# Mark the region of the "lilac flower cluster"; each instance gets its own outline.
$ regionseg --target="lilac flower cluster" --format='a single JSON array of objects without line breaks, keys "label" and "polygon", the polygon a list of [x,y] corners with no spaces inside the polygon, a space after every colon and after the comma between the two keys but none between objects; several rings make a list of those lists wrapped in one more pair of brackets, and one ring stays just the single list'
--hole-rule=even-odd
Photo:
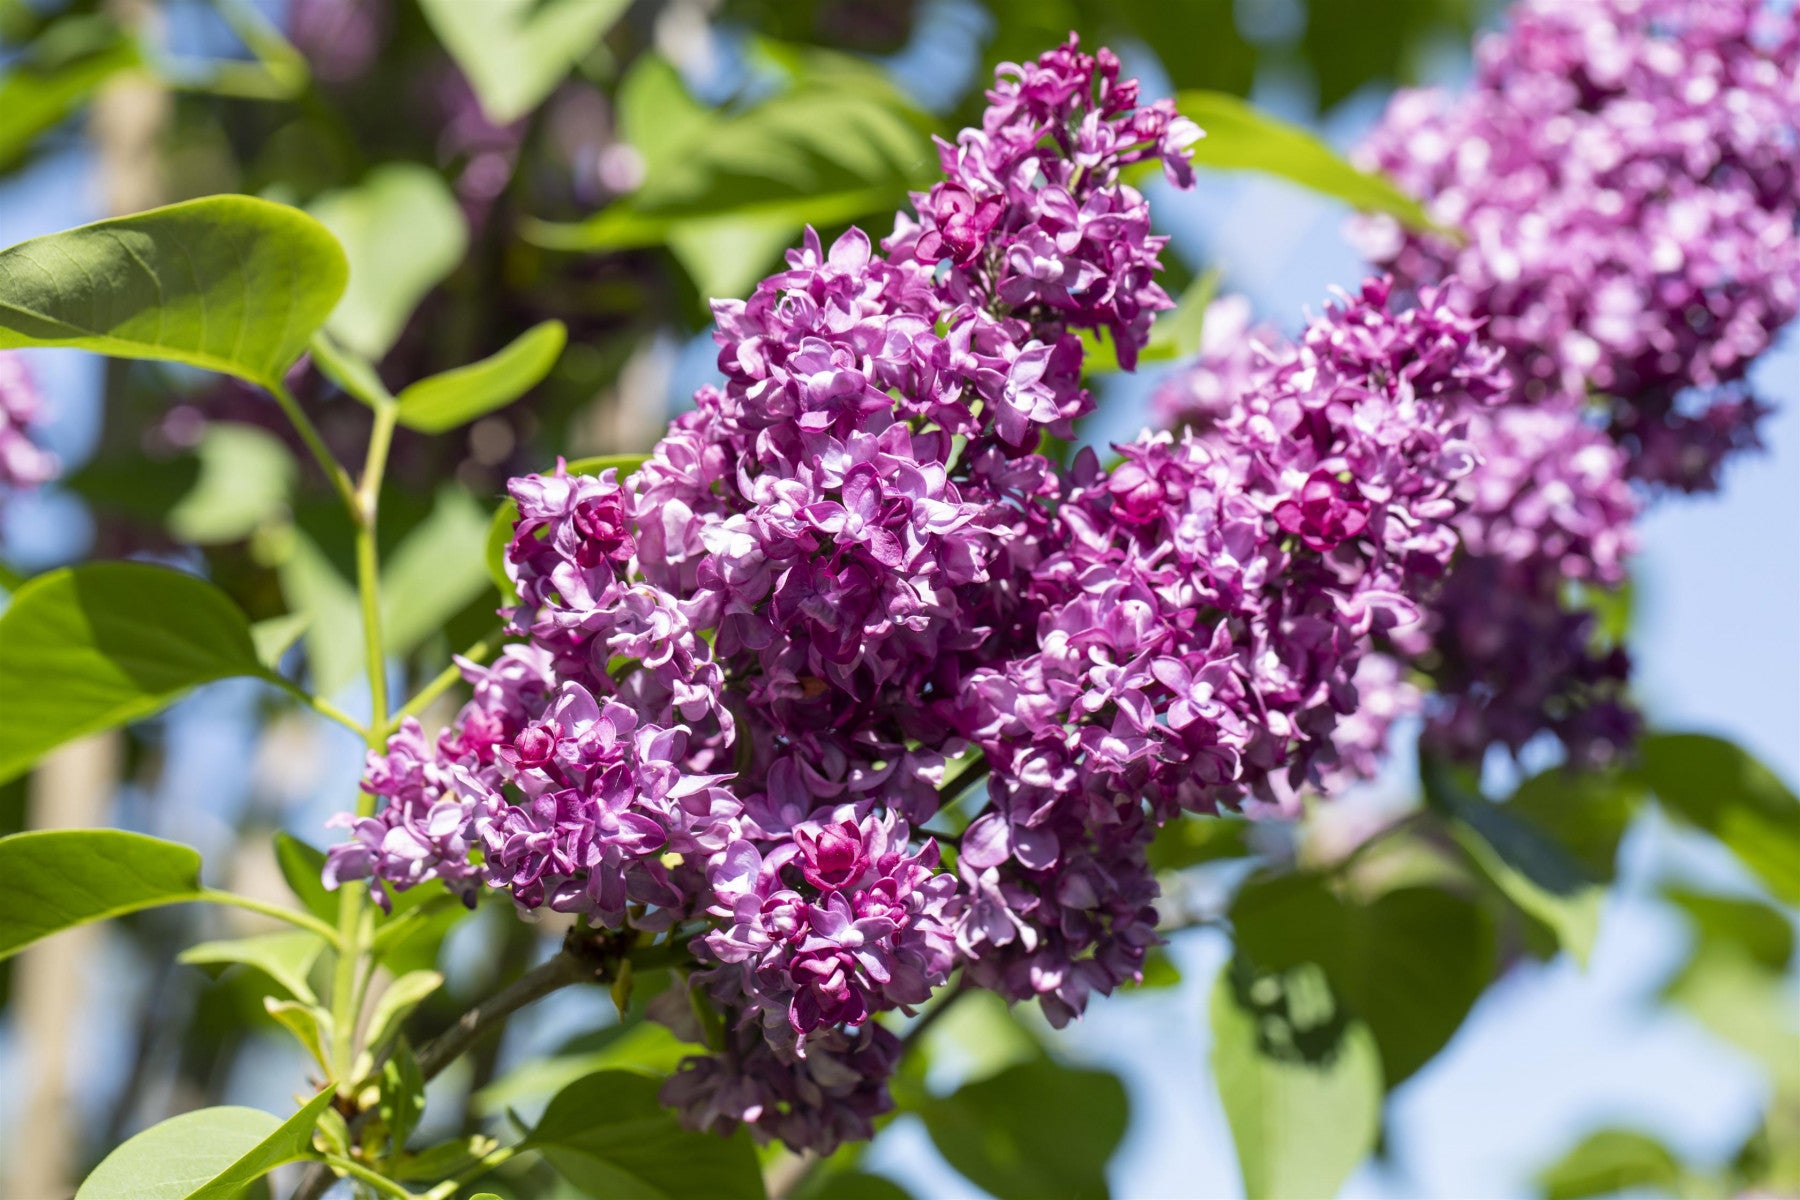
[{"label": "lilac flower cluster", "polygon": [[[1333,732],[1341,769],[1324,775],[1325,790],[1375,774],[1393,720],[1422,710],[1428,718],[1427,740],[1453,755],[1478,758],[1490,743],[1517,749],[1542,729],[1552,731],[1579,758],[1604,758],[1629,737],[1634,723],[1623,699],[1628,664],[1619,649],[1600,644],[1592,613],[1565,610],[1564,597],[1571,583],[1608,589],[1622,583],[1640,501],[1628,480],[1624,450],[1572,408],[1520,405],[1517,387],[1509,385],[1454,414],[1466,427],[1466,444],[1475,464],[1457,492],[1464,509],[1453,523],[1462,550],[1439,585],[1410,591],[1433,601],[1417,621],[1395,621],[1378,639],[1390,652],[1365,657],[1357,682],[1359,709]],[[1253,405],[1272,386],[1285,350],[1274,334],[1259,333],[1255,364],[1236,346],[1207,355],[1163,385],[1158,397],[1161,415],[1210,442],[1221,441],[1217,399],[1195,399],[1231,380],[1230,405]],[[1305,538],[1299,518],[1309,507],[1328,514],[1335,497],[1317,480],[1284,517]],[[1437,691],[1425,698],[1403,678],[1400,660],[1430,671]],[[1448,302],[1427,288],[1421,304]]]},{"label": "lilac flower cluster", "polygon": [[[1031,64],[1001,67],[982,126],[941,147],[945,176],[878,247],[855,229],[826,247],[813,232],[746,301],[715,301],[721,386],[704,388],[634,475],[514,479],[519,518],[505,560],[519,596],[509,628],[526,639],[489,668],[464,665],[476,694],[436,744],[408,724],[372,762],[365,788],[386,801],[330,858],[331,877],[403,888],[434,877],[471,896],[483,885],[601,926],[663,933],[691,955],[690,996],[722,1019],[708,1047],[670,1078],[663,1097],[698,1128],[751,1130],[820,1152],[872,1132],[899,1049],[880,1015],[912,1012],[961,969],[967,982],[1040,1003],[1058,1024],[1139,971],[1156,933],[1147,843],[1172,813],[1271,803],[1330,764],[1332,726],[1354,708],[1356,664],[1371,636],[1417,616],[1411,596],[1449,560],[1460,480],[1472,461],[1458,422],[1506,384],[1468,322],[1434,306],[1397,314],[1379,283],[1330,313],[1277,360],[1257,401],[1218,419],[1215,439],[1144,437],[1109,471],[1089,451],[1067,468],[1039,451],[1090,409],[1077,330],[1104,331],[1131,362],[1168,298],[1155,281],[1164,244],[1121,168],[1154,158],[1182,183],[1195,130],[1166,103],[1144,106],[1108,51],[1086,56],[1072,41]],[[939,864],[942,818],[949,763],[989,770],[988,806],[959,835],[954,871]],[[679,1025],[686,1003],[657,1007]]]},{"label": "lilac flower cluster", "polygon": [[55,476],[58,466],[56,458],[37,444],[28,429],[41,415],[42,401],[21,357],[16,352],[0,350],[0,497],[8,491],[27,490],[41,485]]},{"label": "lilac flower cluster", "polygon": [[1755,0],[1521,0],[1505,29],[1478,42],[1474,86],[1453,99],[1429,90],[1401,93],[1363,149],[1363,159],[1426,199],[1434,218],[1466,234],[1466,243],[1401,230],[1385,218],[1364,223],[1361,241],[1369,256],[1412,286],[1455,277],[1457,303],[1488,320],[1492,338],[1507,348],[1526,403],[1580,406],[1596,390],[1611,434],[1627,447],[1633,477],[1682,489],[1711,488],[1727,452],[1752,443],[1759,407],[1741,393],[1743,374],[1800,306],[1800,29],[1793,7]]},{"label": "lilac flower cluster", "polygon": [[1443,571],[1455,550],[1456,489],[1475,461],[1460,433],[1465,411],[1497,396],[1508,384],[1469,321],[1435,305],[1394,313],[1385,283],[1370,281],[1357,296],[1329,309],[1207,435],[1153,436],[1120,448],[1124,461],[1105,473],[1089,453],[1077,462],[1041,559],[1024,585],[1036,626],[1020,652],[969,677],[966,723],[991,766],[991,807],[964,834],[961,868],[976,897],[961,938],[973,979],[1014,999],[1037,995],[1058,1025],[1139,971],[1154,934],[1154,889],[1142,853],[1155,823],[1180,811],[1214,812],[1252,799],[1273,806],[1332,762],[1332,727],[1356,706],[1356,662],[1371,637],[1419,619],[1412,597]]}]

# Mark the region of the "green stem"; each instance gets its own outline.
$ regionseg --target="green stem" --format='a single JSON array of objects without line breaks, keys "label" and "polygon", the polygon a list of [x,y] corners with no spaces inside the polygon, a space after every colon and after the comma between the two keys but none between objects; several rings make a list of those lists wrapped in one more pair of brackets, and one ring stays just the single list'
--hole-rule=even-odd
[{"label": "green stem", "polygon": [[474,1181],[510,1160],[522,1151],[522,1145],[500,1147],[450,1179],[435,1186],[425,1194],[425,1200],[451,1200],[462,1187]]},{"label": "green stem", "polygon": [[292,681],[280,676],[271,675],[271,680],[291,695],[320,714],[348,728],[361,736],[366,736],[366,729],[363,724],[324,698],[312,694]]},{"label": "green stem", "polygon": [[323,470],[341,499],[354,515],[357,503],[354,489],[348,474],[331,453],[317,429],[284,384],[271,384],[270,390],[308,449]]},{"label": "green stem", "polygon": [[340,1155],[326,1154],[323,1160],[332,1168],[367,1184],[383,1194],[394,1197],[398,1200],[419,1200],[416,1194],[373,1170]]},{"label": "green stem", "polygon": [[236,893],[214,889],[204,889],[192,899],[197,902],[211,903],[239,908],[270,917],[319,935],[335,948],[341,944],[338,931],[310,913],[266,902]]},{"label": "green stem", "polygon": [[[410,715],[415,716],[426,709],[461,679],[461,668],[454,661],[401,706],[394,719],[387,724],[390,733],[398,718]],[[477,663],[483,662],[496,648],[502,635],[501,631],[497,631],[471,646],[458,657]]]}]

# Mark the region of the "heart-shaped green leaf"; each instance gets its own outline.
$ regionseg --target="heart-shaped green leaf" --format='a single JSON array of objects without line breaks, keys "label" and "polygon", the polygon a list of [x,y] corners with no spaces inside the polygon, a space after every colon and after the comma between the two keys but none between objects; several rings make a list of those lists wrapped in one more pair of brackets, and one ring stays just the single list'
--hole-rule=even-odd
[{"label": "heart-shaped green leaf", "polygon": [[136,833],[101,829],[27,831],[0,840],[0,960],[9,957],[37,940],[63,930],[158,905],[196,900],[202,896],[199,853],[190,847]]},{"label": "heart-shaped green leaf", "polygon": [[1111,1072],[1067,1067],[1040,1056],[964,1086],[952,1095],[932,1100],[921,1113],[935,1145],[954,1168],[999,1200],[1023,1200],[1046,1196],[1084,1198],[1108,1196],[1105,1170],[1129,1123],[1129,1107],[1123,1083]]},{"label": "heart-shaped green leaf", "polygon": [[559,358],[566,341],[566,329],[560,321],[549,320],[532,328],[497,353],[481,361],[416,382],[399,393],[398,422],[425,433],[442,433],[512,403],[544,379]]},{"label": "heart-shaped green leaf", "polygon": [[38,576],[20,588],[0,618],[0,780],[16,776],[51,748],[92,731],[118,726],[153,713],[198,684],[232,676],[272,677],[257,655],[246,617],[222,591],[202,579],[165,567],[114,561],[61,569]]},{"label": "heart-shaped green leaf", "polygon": [[129,1139],[101,1161],[76,1193],[76,1200],[234,1200],[248,1186],[281,1165],[312,1157],[311,1145],[314,1126],[334,1095],[329,1089],[316,1096],[285,1122],[261,1110],[233,1106],[202,1109],[171,1118]]},{"label": "heart-shaped green leaf", "polygon": [[0,252],[0,347],[67,346],[119,357],[176,361],[232,375],[274,388],[336,305],[348,278],[345,256],[331,232],[301,211],[248,196],[211,196],[35,238]]}]

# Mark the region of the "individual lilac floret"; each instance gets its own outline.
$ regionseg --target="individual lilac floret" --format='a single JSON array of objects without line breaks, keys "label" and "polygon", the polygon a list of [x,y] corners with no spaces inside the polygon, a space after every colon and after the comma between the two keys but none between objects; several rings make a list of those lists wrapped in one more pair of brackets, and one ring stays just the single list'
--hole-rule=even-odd
[{"label": "individual lilac floret", "polygon": [[1511,9],[1507,26],[1477,43],[1475,82],[1463,95],[1402,91],[1362,151],[1362,159],[1425,199],[1434,218],[1466,235],[1466,242],[1402,230],[1385,217],[1362,223],[1360,241],[1371,259],[1415,287],[1455,277],[1457,303],[1488,321],[1492,337],[1507,349],[1526,403],[1582,402],[1591,388],[1601,394],[1610,430],[1630,450],[1633,476],[1686,489],[1712,484],[1723,455],[1753,441],[1757,409],[1732,390],[1800,305],[1800,21],[1793,7],[1756,0],[1525,0]]},{"label": "individual lilac floret", "polygon": [[41,417],[42,401],[21,356],[12,351],[0,350],[0,498],[10,491],[22,491],[37,487],[55,477],[58,469],[57,459],[33,440],[28,427]]},{"label": "individual lilac floret", "polygon": [[807,1039],[822,1027],[861,1026],[880,1011],[921,1005],[954,969],[953,930],[958,901],[955,877],[935,871],[939,854],[935,840],[911,851],[908,827],[893,816],[856,818],[849,811],[795,828],[792,839],[764,852],[749,840],[731,844],[711,873],[714,912],[726,922],[703,938],[700,956],[721,965],[705,976],[715,997],[734,1005],[745,996],[773,1041],[794,1040],[797,1055],[808,1054]]}]

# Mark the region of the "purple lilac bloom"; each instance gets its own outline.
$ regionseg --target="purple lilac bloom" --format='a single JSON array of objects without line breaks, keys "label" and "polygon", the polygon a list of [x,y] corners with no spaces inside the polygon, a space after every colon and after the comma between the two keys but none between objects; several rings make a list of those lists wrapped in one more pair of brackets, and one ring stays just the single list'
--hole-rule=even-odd
[{"label": "purple lilac bloom", "polygon": [[1455,279],[1454,298],[1506,348],[1525,403],[1580,404],[1594,391],[1610,433],[1628,449],[1632,477],[1687,490],[1713,487],[1724,455],[1752,443],[1759,408],[1741,393],[1744,373],[1800,306],[1800,22],[1792,7],[1755,0],[1525,0],[1513,8],[1507,27],[1477,43],[1475,84],[1461,96],[1414,90],[1397,95],[1361,157],[1425,199],[1435,219],[1466,234],[1466,243],[1402,230],[1385,217],[1362,222],[1360,241],[1371,259],[1411,286]]},{"label": "purple lilac bloom", "polygon": [[1256,386],[1208,434],[1158,435],[1118,449],[1124,461],[1105,473],[1089,453],[1077,462],[1044,555],[1024,584],[1035,624],[1016,656],[970,675],[963,728],[989,759],[991,808],[964,833],[960,868],[976,896],[964,916],[963,948],[980,966],[971,975],[1014,999],[1039,994],[1054,1022],[1078,1013],[1089,991],[1106,992],[1136,973],[1154,936],[1153,885],[1142,862],[1147,823],[1176,813],[1283,803],[1293,787],[1334,765],[1333,727],[1357,706],[1356,666],[1371,638],[1419,620],[1416,596],[1449,565],[1474,453],[1463,437],[1467,411],[1492,401],[1509,383],[1470,321],[1433,302],[1395,313],[1384,281],[1369,281],[1360,294],[1328,309],[1296,345],[1277,352]]},{"label": "purple lilac bloom", "polygon": [[[1165,102],[1141,107],[1110,52],[1083,55],[1073,41],[1030,64],[1001,66],[982,126],[941,147],[945,177],[879,247],[854,228],[826,246],[813,231],[745,301],[715,301],[720,374],[628,480],[557,473],[512,481],[519,514],[505,563],[519,596],[507,629],[523,639],[490,668],[464,667],[476,694],[435,746],[409,725],[370,764],[367,788],[387,801],[330,858],[333,879],[372,878],[397,888],[438,877],[467,895],[484,885],[605,927],[663,931],[693,954],[692,995],[727,1021],[709,1054],[687,1059],[663,1093],[689,1124],[824,1152],[870,1133],[900,1051],[881,1014],[913,1011],[961,967],[968,982],[1039,1003],[1059,1025],[1141,970],[1157,915],[1146,849],[1157,824],[1178,811],[1279,803],[1289,782],[1330,768],[1332,726],[1355,705],[1354,671],[1371,635],[1417,617],[1413,595],[1448,559],[1469,453],[1456,418],[1504,385],[1470,323],[1432,305],[1397,315],[1375,282],[1269,361],[1266,387],[1203,438],[1144,438],[1109,472],[1089,452],[1068,469],[1037,451],[1091,409],[1077,329],[1104,332],[1129,364],[1168,298],[1155,281],[1164,244],[1121,168],[1155,158],[1182,185],[1195,130]],[[947,763],[978,751],[992,772],[989,807],[961,836],[955,872],[920,828],[936,816]]]},{"label": "purple lilac bloom", "polygon": [[55,456],[41,448],[30,434],[29,427],[41,417],[42,401],[22,358],[16,352],[0,350],[0,497],[9,491],[22,491],[37,487],[55,477],[59,466]]}]

